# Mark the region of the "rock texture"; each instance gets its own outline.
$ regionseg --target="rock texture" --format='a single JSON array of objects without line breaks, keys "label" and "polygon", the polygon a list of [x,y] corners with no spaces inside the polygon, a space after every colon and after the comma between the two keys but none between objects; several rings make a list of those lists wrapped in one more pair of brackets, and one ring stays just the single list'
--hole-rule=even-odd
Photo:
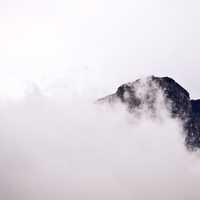
[{"label": "rock texture", "polygon": [[180,85],[171,78],[167,77],[159,77],[151,76],[144,79],[139,79],[133,82],[124,84],[120,86],[114,94],[110,95],[98,100],[99,103],[110,103],[112,104],[119,101],[126,105],[129,112],[134,112],[140,108],[144,107],[149,110],[153,113],[156,113],[157,106],[159,95],[157,94],[162,93],[163,98],[164,102],[170,112],[172,117],[181,119],[183,121],[184,129],[186,134],[185,139],[186,146],[190,149],[194,150],[195,149],[200,148],[200,100],[191,100],[188,91],[186,90]]}]

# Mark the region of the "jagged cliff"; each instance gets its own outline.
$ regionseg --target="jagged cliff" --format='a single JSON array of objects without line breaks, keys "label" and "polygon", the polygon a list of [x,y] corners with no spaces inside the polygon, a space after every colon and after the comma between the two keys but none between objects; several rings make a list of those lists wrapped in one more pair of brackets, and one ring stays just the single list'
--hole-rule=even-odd
[{"label": "jagged cliff", "polygon": [[200,148],[200,100],[191,100],[189,92],[186,90],[175,81],[171,78],[167,77],[159,77],[151,76],[144,79],[139,79],[133,82],[127,83],[122,85],[117,89],[116,93],[107,96],[98,100],[98,102],[103,103],[107,103],[107,102],[112,104],[119,101],[126,105],[129,112],[133,112],[140,108],[145,106],[149,110],[153,113],[155,113],[157,108],[156,107],[158,97],[158,93],[161,91],[163,97],[164,95],[165,104],[170,112],[172,117],[182,119],[184,128],[186,134],[185,139],[186,146],[190,149]]}]

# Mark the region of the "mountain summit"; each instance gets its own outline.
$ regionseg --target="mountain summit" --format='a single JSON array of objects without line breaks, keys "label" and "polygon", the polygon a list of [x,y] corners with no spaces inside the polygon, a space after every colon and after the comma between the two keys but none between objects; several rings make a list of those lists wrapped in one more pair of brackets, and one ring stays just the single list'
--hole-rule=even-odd
[{"label": "mountain summit", "polygon": [[144,79],[139,79],[133,82],[131,82],[121,85],[114,94],[112,94],[98,100],[99,103],[108,103],[113,104],[117,102],[120,102],[127,106],[128,112],[135,112],[141,108],[144,108],[151,112],[155,117],[157,112],[159,112],[157,104],[159,103],[159,94],[162,93],[162,97],[164,97],[164,103],[173,118],[178,118],[182,120],[184,128],[186,134],[185,141],[186,146],[190,149],[200,148],[200,100],[194,100],[190,99],[190,95],[188,91],[171,78],[167,77],[159,77],[151,76]]}]

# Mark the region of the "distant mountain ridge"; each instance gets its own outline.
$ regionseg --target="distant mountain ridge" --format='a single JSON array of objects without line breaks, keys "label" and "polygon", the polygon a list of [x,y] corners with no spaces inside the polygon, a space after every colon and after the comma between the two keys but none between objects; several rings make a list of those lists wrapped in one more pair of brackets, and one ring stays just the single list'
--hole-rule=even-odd
[{"label": "distant mountain ridge", "polygon": [[129,112],[133,112],[140,107],[146,106],[153,114],[156,108],[157,96],[158,90],[161,90],[165,98],[166,104],[170,105],[169,109],[172,117],[181,119],[184,125],[184,129],[186,133],[185,142],[186,146],[190,149],[200,148],[200,100],[194,100],[190,99],[190,95],[189,92],[176,82],[176,81],[169,77],[161,77],[151,76],[144,79],[139,79],[133,82],[127,83],[120,86],[115,93],[107,96],[98,100],[99,103],[109,103],[113,104],[119,101],[126,105]]}]

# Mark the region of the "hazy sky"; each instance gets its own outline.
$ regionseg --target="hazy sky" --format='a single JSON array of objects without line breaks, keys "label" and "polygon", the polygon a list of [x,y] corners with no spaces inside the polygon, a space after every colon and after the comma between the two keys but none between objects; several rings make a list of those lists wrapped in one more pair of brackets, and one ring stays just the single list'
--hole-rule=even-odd
[{"label": "hazy sky", "polygon": [[[152,74],[173,77],[191,92],[192,97],[200,97],[198,82],[199,78],[200,50],[200,40],[199,35],[200,29],[199,22],[200,18],[199,7],[199,1],[195,0],[188,1],[182,0],[168,0],[164,1],[154,0],[126,0],[122,1],[114,0],[44,0],[8,0],[6,1],[0,0],[0,77],[1,83],[0,90],[0,94],[5,94],[11,96],[21,96],[27,84],[34,82],[42,88],[55,87],[66,83],[66,87],[73,84],[80,90],[92,85],[99,91],[98,95],[112,91],[121,83],[133,80],[138,77]],[[101,88],[107,88],[103,93]]]}]

